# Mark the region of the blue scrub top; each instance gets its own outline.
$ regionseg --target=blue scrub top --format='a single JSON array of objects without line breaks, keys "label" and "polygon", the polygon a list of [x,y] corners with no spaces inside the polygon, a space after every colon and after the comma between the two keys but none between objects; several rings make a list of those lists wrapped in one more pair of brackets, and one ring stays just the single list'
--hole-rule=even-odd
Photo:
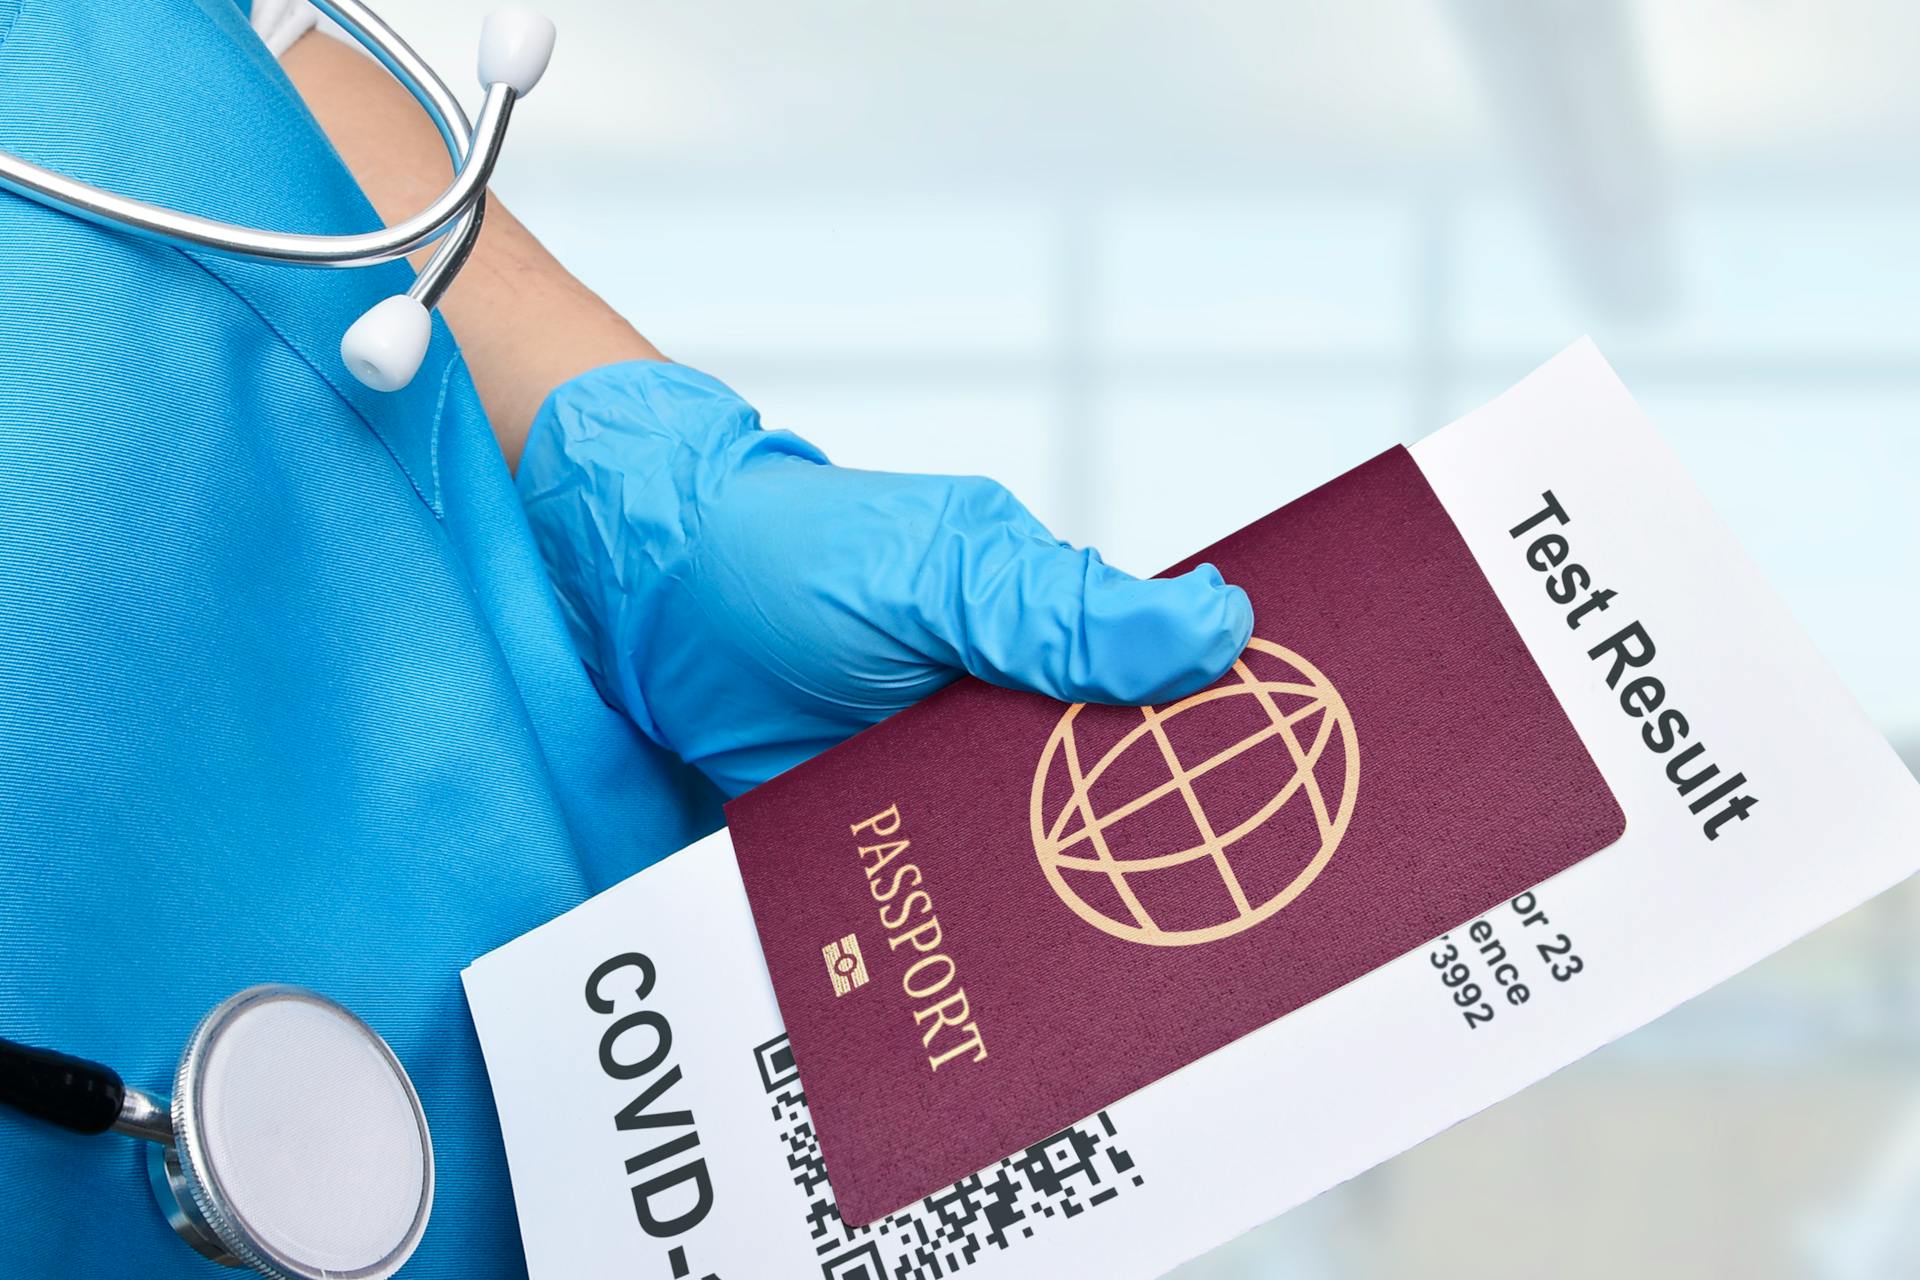
[{"label": "blue scrub top", "polygon": [[[268,980],[308,985],[353,1007],[390,1041],[419,1088],[434,1134],[440,1184],[430,1228],[406,1276],[479,1280],[525,1274],[496,1116],[457,974],[471,960],[719,824],[717,795],[601,702],[578,660],[460,356],[443,325],[413,386],[392,396],[362,389],[339,363],[338,338],[358,312],[409,282],[405,265],[351,272],[302,270],[187,253],[104,230],[0,192],[0,1035],[107,1061],[136,1086],[168,1093],[180,1049],[202,1013],[238,988]],[[0,147],[110,188],[211,216],[285,229],[354,232],[378,222],[233,0],[0,0]],[[85,1139],[0,1113],[0,1276],[163,1279],[227,1275],[176,1240],[151,1201],[139,1143],[113,1135]]]}]

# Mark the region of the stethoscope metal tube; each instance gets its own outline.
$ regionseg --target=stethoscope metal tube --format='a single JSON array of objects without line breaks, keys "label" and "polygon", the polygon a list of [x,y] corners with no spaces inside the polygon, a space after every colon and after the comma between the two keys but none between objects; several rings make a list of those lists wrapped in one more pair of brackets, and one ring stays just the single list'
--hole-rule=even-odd
[{"label": "stethoscope metal tube", "polygon": [[424,1111],[404,1069],[383,1038],[334,1001],[299,988],[267,984],[247,989],[220,1003],[201,1020],[181,1057],[170,1102],[133,1089],[106,1065],[0,1039],[0,1104],[68,1130],[89,1135],[115,1131],[146,1140],[148,1184],[170,1225],[191,1247],[222,1266],[248,1267],[275,1280],[384,1280],[406,1263],[424,1234],[434,1196],[434,1161]]},{"label": "stethoscope metal tube", "polygon": [[250,228],[177,211],[104,190],[6,153],[0,153],[0,186],[97,224],[170,243],[182,244],[237,257],[269,260],[298,266],[361,267],[401,258],[437,238],[449,224],[467,210],[485,185],[498,157],[517,92],[506,84],[488,87],[471,148],[450,186],[424,210],[409,219],[378,231],[345,235],[321,235]]},{"label": "stethoscope metal tube", "polygon": [[431,336],[430,313],[470,254],[483,218],[486,186],[498,161],[515,103],[538,83],[551,56],[555,29],[543,16],[519,7],[490,13],[483,28],[478,70],[486,92],[476,124],[471,124],[447,86],[406,42],[360,0],[313,0],[403,85],[435,122],[457,169],[450,185],[422,211],[377,231],[344,235],[322,235],[248,227],[162,207],[100,188],[0,151],[0,187],[103,227],[237,257],[311,267],[361,267],[396,260],[447,235],[406,293],[382,301],[359,319],[342,341],[342,357],[353,375],[376,390],[393,391],[408,384],[423,358]]},{"label": "stethoscope metal tube", "polygon": [[[360,0],[309,0],[341,26],[412,95],[437,128],[457,170],[465,162],[474,130],[460,103],[439,75],[406,41]],[[421,270],[407,293],[429,311],[435,308],[472,251],[484,219],[485,197],[483,190]]]}]

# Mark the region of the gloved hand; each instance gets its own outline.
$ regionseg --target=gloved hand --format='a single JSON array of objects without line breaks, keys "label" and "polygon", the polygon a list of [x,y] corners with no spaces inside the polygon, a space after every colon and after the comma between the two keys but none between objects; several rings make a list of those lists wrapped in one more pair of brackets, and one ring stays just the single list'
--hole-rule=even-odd
[{"label": "gloved hand", "polygon": [[1073,701],[1145,703],[1177,698],[1208,684],[1228,668],[1251,636],[1251,603],[1208,565],[1173,580],[1140,581],[1058,541],[1004,488],[980,478],[885,474],[833,467],[819,450],[790,433],[761,430],[757,413],[718,380],[674,363],[632,362],[597,369],[556,389],[537,415],[517,479],[527,513],[584,659],[603,695],[657,742],[700,768],[729,795],[741,792],[938,689],[964,671],[993,682]]}]

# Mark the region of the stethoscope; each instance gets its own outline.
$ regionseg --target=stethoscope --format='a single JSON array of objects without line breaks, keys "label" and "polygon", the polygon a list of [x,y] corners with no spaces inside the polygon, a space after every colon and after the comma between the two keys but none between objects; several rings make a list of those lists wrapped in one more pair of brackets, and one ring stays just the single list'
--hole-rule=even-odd
[{"label": "stethoscope", "polygon": [[484,215],[485,189],[500,153],[515,100],[531,91],[547,67],[556,33],[550,20],[520,7],[496,10],[484,20],[478,61],[479,79],[486,90],[477,125],[472,124],[447,86],[414,50],[360,0],[310,0],[343,27],[405,87],[433,119],[458,170],[451,185],[429,206],[403,222],[362,234],[331,236],[266,230],[212,220],[121,196],[0,151],[0,187],[77,217],[172,244],[300,266],[357,267],[392,261],[445,236],[406,294],[386,298],[363,314],[347,331],[341,343],[342,360],[357,379],[377,391],[395,391],[409,384],[424,358],[431,338],[431,313],[470,254]]},{"label": "stethoscope", "polygon": [[[425,1116],[409,1076],[384,1040],[347,1009],[317,994],[283,985],[242,990],[205,1015],[182,1054],[170,1102],[132,1088],[105,1065],[0,1039],[0,1103],[81,1134],[115,1131],[149,1141],[147,1168],[154,1194],[174,1231],[209,1259],[283,1280],[385,1280],[410,1258],[427,1224],[434,1191],[433,1151]],[[478,66],[485,97],[475,126],[440,77],[361,0],[312,0],[387,68],[432,117],[458,169],[451,185],[428,207],[401,223],[363,234],[330,236],[273,231],[225,223],[134,200],[0,152],[0,187],[89,221],[174,244],[292,265],[354,267],[392,261],[440,238],[441,243],[406,293],[383,299],[349,327],[341,343],[342,360],[357,379],[377,391],[399,390],[416,374],[431,340],[431,313],[470,254],[484,216],[485,188],[499,156],[514,103],[537,84],[551,56],[555,29],[546,18],[520,7],[490,13],[483,26]]]},{"label": "stethoscope", "polygon": [[0,1103],[72,1131],[90,1135],[115,1131],[148,1141],[148,1182],[172,1228],[199,1252],[223,1266],[248,1267],[275,1280],[386,1280],[409,1259],[425,1230],[434,1195],[434,1155],[426,1119],[412,1082],[385,1040],[345,1008],[310,991],[288,986],[256,986],[222,1001],[198,1025],[181,1056],[170,1101],[136,1090],[105,1065],[0,1039]]}]

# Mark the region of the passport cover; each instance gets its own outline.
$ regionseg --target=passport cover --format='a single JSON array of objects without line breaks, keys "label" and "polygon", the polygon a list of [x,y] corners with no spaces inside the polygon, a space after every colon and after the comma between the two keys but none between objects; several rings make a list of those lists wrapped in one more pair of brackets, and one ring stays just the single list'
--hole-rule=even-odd
[{"label": "passport cover", "polygon": [[737,858],[840,1213],[850,1223],[867,1223],[1056,1133],[1132,1092],[1533,887],[1621,836],[1623,814],[1438,499],[1407,450],[1395,448],[1232,535],[1168,573],[1208,560],[1252,596],[1256,637],[1228,675],[1182,702],[1143,709],[1067,704],[965,680],[731,802],[726,811]]}]

